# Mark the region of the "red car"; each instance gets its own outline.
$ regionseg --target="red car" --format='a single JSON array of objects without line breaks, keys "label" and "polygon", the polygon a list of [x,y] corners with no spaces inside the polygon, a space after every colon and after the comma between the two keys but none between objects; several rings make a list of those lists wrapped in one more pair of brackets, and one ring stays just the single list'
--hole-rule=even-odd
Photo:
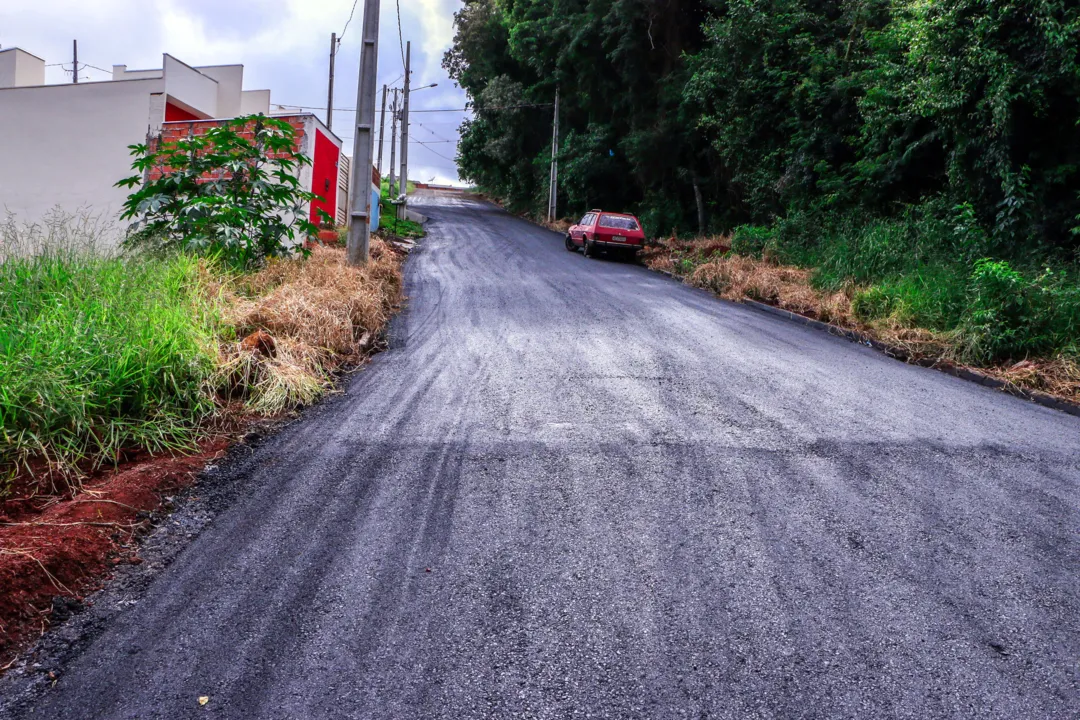
[{"label": "red car", "polygon": [[586,257],[595,257],[598,249],[614,250],[634,256],[643,247],[645,239],[641,224],[635,216],[627,214],[607,212],[600,210],[591,210],[576,224],[570,227],[565,238],[565,248],[573,253],[581,248]]}]

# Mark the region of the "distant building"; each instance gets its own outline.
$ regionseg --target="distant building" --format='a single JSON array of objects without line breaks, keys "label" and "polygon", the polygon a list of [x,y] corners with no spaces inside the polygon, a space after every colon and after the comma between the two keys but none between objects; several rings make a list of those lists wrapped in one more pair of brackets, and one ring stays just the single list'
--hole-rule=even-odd
[{"label": "distant building", "polygon": [[192,67],[165,53],[161,69],[129,70],[123,65],[114,65],[111,81],[44,85],[45,61],[19,48],[0,49],[0,212],[14,212],[19,219],[35,221],[56,205],[70,212],[84,207],[109,215],[118,215],[129,191],[113,184],[131,174],[129,146],[157,138],[172,139],[237,116],[261,113],[288,121],[297,132],[300,150],[314,161],[300,172],[301,186],[325,198],[312,203],[310,211],[313,221],[319,208],[340,219],[347,216],[348,172],[342,173],[342,142],[314,114],[301,112],[270,113],[270,90],[243,90],[243,65]]}]

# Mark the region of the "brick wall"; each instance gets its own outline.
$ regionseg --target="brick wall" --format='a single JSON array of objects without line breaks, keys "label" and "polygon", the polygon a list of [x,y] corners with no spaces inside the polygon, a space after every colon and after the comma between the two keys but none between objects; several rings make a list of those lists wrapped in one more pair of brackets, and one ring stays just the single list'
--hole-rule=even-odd
[{"label": "brick wall", "polygon": [[[169,122],[163,124],[161,134],[152,140],[152,144],[175,142],[186,137],[203,135],[211,128],[220,126],[228,120],[208,120]],[[303,144],[305,132],[305,120],[303,116],[286,116],[274,118],[290,123],[295,133],[294,152],[299,152]],[[147,172],[147,180],[152,181],[156,180],[169,171],[169,168],[156,167]],[[254,137],[254,120],[239,132],[240,136],[250,140]],[[226,173],[219,173],[215,176],[208,174],[206,180],[221,179],[229,175]],[[283,157],[285,153],[278,153],[270,157]]]}]

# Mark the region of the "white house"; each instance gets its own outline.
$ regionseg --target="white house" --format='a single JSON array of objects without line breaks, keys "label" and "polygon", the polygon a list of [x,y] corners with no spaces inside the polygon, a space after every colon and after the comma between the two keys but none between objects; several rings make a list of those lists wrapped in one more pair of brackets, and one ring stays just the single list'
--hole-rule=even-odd
[{"label": "white house", "polygon": [[[0,215],[8,211],[21,220],[35,221],[56,205],[70,212],[83,208],[108,215],[118,215],[129,191],[113,184],[131,174],[128,146],[156,137],[174,138],[221,120],[256,113],[270,114],[270,90],[243,90],[243,65],[192,67],[165,53],[160,69],[129,70],[123,65],[114,65],[112,80],[71,84],[44,85],[45,60],[23,50],[10,47],[0,51]],[[300,136],[300,150],[313,159],[313,165],[302,170],[301,185],[326,199],[312,204],[312,217],[317,207],[339,217],[342,142],[312,113],[273,114],[290,122]]]}]

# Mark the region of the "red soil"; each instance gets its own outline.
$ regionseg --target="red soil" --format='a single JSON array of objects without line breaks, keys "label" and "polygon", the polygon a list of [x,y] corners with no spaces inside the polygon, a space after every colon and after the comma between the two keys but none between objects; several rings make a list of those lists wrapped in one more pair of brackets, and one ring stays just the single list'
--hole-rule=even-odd
[{"label": "red soil", "polygon": [[0,664],[10,658],[22,645],[48,627],[54,596],[80,599],[100,587],[110,567],[123,562],[140,562],[130,547],[138,529],[148,525],[147,514],[160,506],[162,497],[191,484],[205,465],[223,454],[229,442],[223,437],[202,442],[197,454],[185,456],[139,456],[87,480],[77,496],[33,496],[31,484],[16,485],[13,495],[0,504]]}]

